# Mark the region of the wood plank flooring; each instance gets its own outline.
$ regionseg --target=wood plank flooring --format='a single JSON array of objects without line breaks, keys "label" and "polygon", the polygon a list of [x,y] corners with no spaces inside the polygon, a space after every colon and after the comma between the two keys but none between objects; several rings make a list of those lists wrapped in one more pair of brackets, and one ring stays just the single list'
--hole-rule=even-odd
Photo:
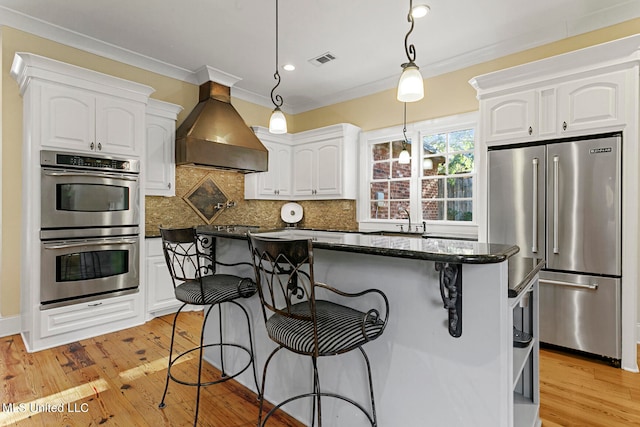
[{"label": "wood plank flooring", "polygon": [[[158,405],[164,388],[173,314],[155,319],[141,326],[34,353],[26,352],[20,335],[0,338],[0,380],[0,426],[116,426],[129,427],[188,426],[193,424],[196,389],[175,383],[170,383],[165,409],[159,409]],[[258,407],[256,394],[231,379],[226,382],[202,389],[199,419],[199,426],[224,427],[252,427],[256,425]],[[179,352],[193,346],[199,338],[201,311],[181,315],[175,345]],[[275,427],[299,427],[303,425],[280,412],[269,421]],[[180,363],[180,373],[195,379],[197,372],[197,358]],[[203,378],[212,379],[219,376],[219,371],[208,365]]]},{"label": "wood plank flooring", "polygon": [[[195,388],[171,383],[165,409],[160,410],[158,405],[164,385],[172,319],[170,315],[157,318],[141,326],[34,353],[27,353],[19,335],[0,338],[0,426],[141,426],[191,426],[195,399]],[[540,363],[541,383],[541,415],[544,427],[621,427],[640,426],[640,375],[614,368],[602,362],[550,350],[542,350]],[[199,425],[217,427],[247,427],[256,425],[257,401],[255,394],[234,381],[203,388],[199,420]],[[191,347],[197,340],[201,313],[187,313],[181,318],[176,345],[181,350]],[[280,412],[268,425],[275,427],[301,427],[300,423]],[[185,375],[196,373],[195,359],[183,363]],[[207,365],[206,378],[214,378],[220,372]]]}]

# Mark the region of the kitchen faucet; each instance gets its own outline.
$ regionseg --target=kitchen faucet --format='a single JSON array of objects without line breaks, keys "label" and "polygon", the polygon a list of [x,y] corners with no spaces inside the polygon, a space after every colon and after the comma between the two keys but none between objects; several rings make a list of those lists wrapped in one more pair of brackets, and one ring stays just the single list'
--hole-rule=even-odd
[{"label": "kitchen faucet", "polygon": [[[407,231],[411,232],[411,217],[409,212],[404,206],[400,206],[398,210],[399,214],[400,213],[404,211],[406,213],[408,221],[408,229]],[[402,232],[402,225],[400,225],[401,229]]]}]

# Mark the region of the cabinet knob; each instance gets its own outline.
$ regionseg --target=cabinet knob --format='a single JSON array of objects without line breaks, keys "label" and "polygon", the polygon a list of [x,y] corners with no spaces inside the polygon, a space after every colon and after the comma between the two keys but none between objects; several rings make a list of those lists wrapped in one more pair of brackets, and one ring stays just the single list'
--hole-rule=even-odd
[{"label": "cabinet knob", "polygon": [[93,150],[94,150],[95,146],[95,145],[92,141],[90,144],[90,149]]},{"label": "cabinet knob", "polygon": [[528,129],[528,134],[531,135],[532,135],[533,131],[532,127],[530,126]]},{"label": "cabinet knob", "polygon": [[565,130],[566,132],[567,127],[567,123],[568,122],[564,121],[562,126],[563,130]]},{"label": "cabinet knob", "polygon": [[171,189],[171,183],[168,183],[167,185],[168,189]]},{"label": "cabinet knob", "polygon": [[102,147],[101,143],[98,143],[97,146],[99,151],[101,151]]}]

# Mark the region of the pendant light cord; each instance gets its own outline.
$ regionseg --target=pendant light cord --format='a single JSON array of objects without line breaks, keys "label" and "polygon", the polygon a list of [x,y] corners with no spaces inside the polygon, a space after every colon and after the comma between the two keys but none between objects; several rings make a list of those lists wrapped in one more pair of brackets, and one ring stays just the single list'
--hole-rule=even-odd
[{"label": "pendant light cord", "polygon": [[406,133],[407,129],[406,128],[406,102],[403,103],[404,108],[403,119],[403,133],[404,139],[402,145],[403,143],[403,149],[406,150],[406,146],[408,143],[408,141]]},{"label": "pendant light cord", "polygon": [[414,28],[414,19],[412,15],[412,0],[410,0],[410,4],[409,11],[407,17],[408,22],[410,22],[411,26],[405,37],[405,50],[409,63],[414,63],[416,56],[416,52],[415,48],[413,44],[409,44],[408,39]]},{"label": "pendant light cord", "polygon": [[281,78],[279,72],[278,51],[278,47],[279,43],[278,34],[279,30],[278,19],[279,14],[278,11],[278,0],[275,0],[276,6],[275,10],[276,12],[276,20],[275,31],[276,29],[275,39],[276,43],[275,56],[276,69],[274,74],[274,78],[277,82],[271,91],[271,98],[272,102],[276,108],[282,107],[283,103],[283,98],[278,94],[273,95],[280,84]]}]

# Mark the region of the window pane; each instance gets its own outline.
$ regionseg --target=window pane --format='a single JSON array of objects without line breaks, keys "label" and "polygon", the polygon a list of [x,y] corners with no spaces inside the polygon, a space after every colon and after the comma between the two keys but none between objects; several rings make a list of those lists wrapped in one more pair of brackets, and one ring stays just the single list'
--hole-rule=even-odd
[{"label": "window pane", "polygon": [[472,221],[472,202],[469,200],[462,201],[447,201],[447,219],[454,221]]},{"label": "window pane", "polygon": [[422,202],[422,216],[424,220],[444,220],[444,201],[429,201],[427,202]]},{"label": "window pane", "polygon": [[382,160],[388,160],[390,157],[390,147],[389,143],[385,142],[386,143],[374,144],[372,148],[373,161]]},{"label": "window pane", "polygon": [[462,154],[457,154],[448,156],[449,166],[448,170],[450,175],[455,174],[464,173],[468,173],[473,172],[474,164],[474,157],[473,153],[464,153]]},{"label": "window pane", "polygon": [[411,177],[411,164],[401,164],[397,161],[393,161],[392,168],[392,178],[400,178]]},{"label": "window pane", "polygon": [[468,151],[473,150],[474,144],[474,133],[472,129],[460,130],[462,131],[451,132],[449,135],[449,152],[464,151]]},{"label": "window pane", "polygon": [[389,182],[376,182],[370,184],[371,191],[370,198],[373,202],[373,200],[389,200]]},{"label": "window pane", "polygon": [[436,134],[423,137],[423,146],[424,154],[429,154],[442,153],[446,152],[446,134]]},{"label": "window pane", "polygon": [[390,163],[388,162],[377,162],[373,164],[373,171],[372,176],[374,180],[379,179],[389,179],[390,175]]},{"label": "window pane", "polygon": [[371,209],[370,214],[372,219],[388,219],[389,215],[389,207],[388,209],[389,203],[387,202],[371,202]]},{"label": "window pane", "polygon": [[[392,158],[397,159],[399,156],[403,148],[403,141],[401,140],[397,140],[399,141],[394,141],[390,144],[392,144]],[[411,153],[411,141],[409,141],[406,145],[407,150]]]},{"label": "window pane", "polygon": [[402,180],[400,181],[392,181],[390,184],[390,199],[410,199],[410,180]]},{"label": "window pane", "polygon": [[471,177],[462,177],[458,178],[447,178],[447,198],[471,198],[473,193],[472,192],[472,183],[473,181]]},{"label": "window pane", "polygon": [[444,179],[426,179],[422,181],[421,198],[423,199],[444,198]]},{"label": "window pane", "polygon": [[409,211],[409,207],[410,203],[408,199],[405,201],[397,201],[391,202],[391,208],[390,215],[391,219],[408,219],[407,214],[404,210]]}]

